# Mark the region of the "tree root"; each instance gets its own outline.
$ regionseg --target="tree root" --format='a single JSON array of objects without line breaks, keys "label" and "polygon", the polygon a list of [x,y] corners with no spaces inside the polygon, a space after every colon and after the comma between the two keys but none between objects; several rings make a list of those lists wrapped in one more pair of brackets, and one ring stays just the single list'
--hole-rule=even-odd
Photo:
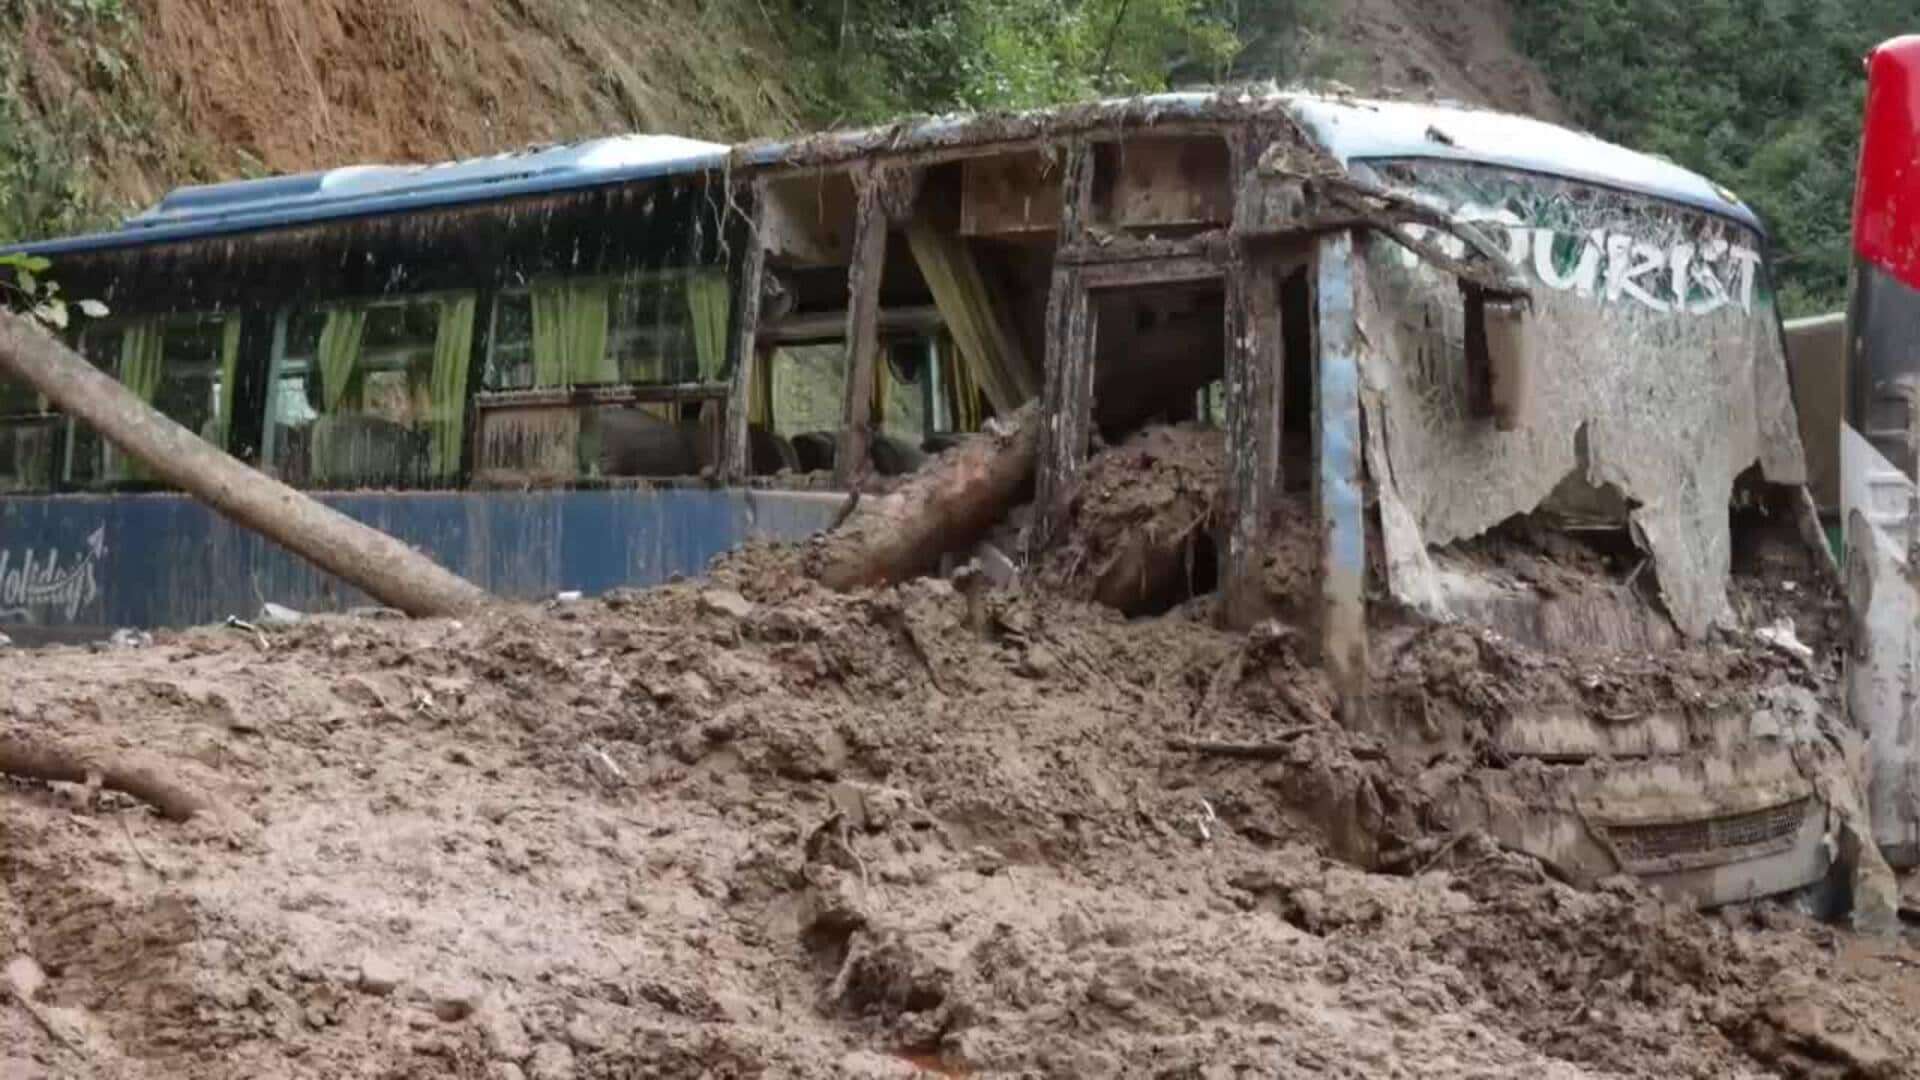
[{"label": "tree root", "polygon": [[0,736],[0,773],[31,780],[82,783],[124,793],[154,806],[165,819],[184,822],[198,813],[214,810],[214,803],[208,797],[162,774],[159,764],[120,757],[106,757],[41,739]]}]

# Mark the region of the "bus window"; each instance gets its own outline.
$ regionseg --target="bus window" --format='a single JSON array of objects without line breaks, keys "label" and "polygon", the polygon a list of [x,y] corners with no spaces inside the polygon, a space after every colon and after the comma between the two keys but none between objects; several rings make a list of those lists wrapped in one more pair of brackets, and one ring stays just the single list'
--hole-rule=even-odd
[{"label": "bus window", "polygon": [[776,434],[788,440],[793,449],[801,473],[831,472],[841,419],[847,351],[840,343],[781,348],[772,353],[770,369],[772,425]]},{"label": "bus window", "polygon": [[726,377],[727,334],[731,295],[723,270],[641,272],[617,278],[573,279],[537,282],[528,288],[503,290],[495,297],[486,367],[488,388],[499,390],[536,389],[578,385],[664,385],[720,381]]},{"label": "bus window", "polygon": [[289,481],[328,489],[445,482],[457,475],[461,458],[467,377],[475,303],[472,294],[443,294],[355,304],[341,304],[295,310],[283,319],[268,416],[268,458],[274,470]]},{"label": "bus window", "polygon": [[530,293],[524,289],[500,291],[494,302],[488,339],[484,384],[490,389],[524,389],[534,386],[532,338],[532,305]]},{"label": "bus window", "polygon": [[[941,422],[952,423],[940,361],[941,350],[925,337],[884,343],[875,365],[872,420],[871,469],[882,477],[914,472],[923,462],[928,439],[941,429]],[[845,345],[837,343],[791,346],[775,350],[770,361],[773,432],[791,443],[800,473],[832,471],[842,424],[847,357]]]},{"label": "bus window", "polygon": [[932,426],[929,436],[930,448],[943,448],[959,436],[980,431],[988,407],[985,395],[976,380],[973,366],[953,338],[943,333],[935,340],[929,361],[933,364],[933,385],[930,391]]},{"label": "bus window", "polygon": [[[79,351],[98,367],[115,375],[132,393],[178,423],[224,449],[231,420],[232,390],[238,359],[241,320],[238,315],[186,315],[92,324],[81,335]],[[65,483],[82,488],[149,482],[150,474],[138,462],[128,459],[81,422],[67,422]]]},{"label": "bus window", "polygon": [[44,400],[30,386],[0,376],[0,493],[45,492],[52,487],[57,425],[47,412]]},{"label": "bus window", "polygon": [[932,342],[926,339],[914,339],[885,345],[876,367],[875,399],[879,404],[870,456],[874,470],[883,475],[901,475],[917,470],[925,459],[923,446],[931,429],[935,359]]},{"label": "bus window", "polygon": [[222,414],[223,364],[230,346],[237,351],[239,319],[199,319],[162,324],[160,369],[149,400],[159,411],[224,449],[227,417]]},{"label": "bus window", "polygon": [[622,282],[614,292],[609,348],[622,381],[639,384],[667,384],[717,381],[724,376],[730,291],[723,272],[675,273],[636,275]]},{"label": "bus window", "polygon": [[29,385],[0,375],[0,416],[12,416],[42,412],[41,398]]}]

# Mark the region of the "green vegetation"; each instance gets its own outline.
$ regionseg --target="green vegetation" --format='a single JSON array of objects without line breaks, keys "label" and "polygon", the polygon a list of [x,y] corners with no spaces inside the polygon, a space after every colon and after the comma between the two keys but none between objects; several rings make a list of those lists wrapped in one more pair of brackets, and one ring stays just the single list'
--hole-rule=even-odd
[{"label": "green vegetation", "polygon": [[1851,200],[1864,88],[1863,55],[1877,42],[1917,28],[1911,0],[1703,0],[1679,5],[1668,0],[1513,0],[1519,47],[1542,68],[1557,92],[1597,134],[1636,148],[1665,155],[1730,187],[1763,214],[1776,244],[1782,301],[1790,314],[1834,309],[1843,303],[1848,268]]},{"label": "green vegetation", "polygon": [[1309,61],[1308,32],[1333,0],[790,0],[802,95],[818,121],[829,124],[872,122],[912,112],[1005,110],[1104,96],[1156,91],[1186,84],[1260,78],[1288,79],[1304,71]]},{"label": "green vegetation", "polygon": [[[59,41],[57,48],[74,54],[89,85],[112,92],[124,89],[129,69],[122,50],[131,28],[121,0],[0,0],[0,243],[71,232],[105,223],[112,214],[90,179],[86,148],[113,125],[129,126],[123,120],[75,105],[70,101],[48,102],[50,88],[34,86],[35,65],[29,62],[27,27],[41,21]],[[121,94],[131,111],[135,99]]]}]

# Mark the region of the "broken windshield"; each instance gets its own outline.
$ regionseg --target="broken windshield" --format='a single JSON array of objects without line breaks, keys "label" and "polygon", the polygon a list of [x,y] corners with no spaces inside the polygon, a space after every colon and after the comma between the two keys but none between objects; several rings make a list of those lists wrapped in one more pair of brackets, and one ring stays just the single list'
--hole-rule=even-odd
[{"label": "broken windshield", "polygon": [[[1370,436],[1391,462],[1389,499],[1403,526],[1387,538],[1409,568],[1393,585],[1415,596],[1432,584],[1409,580],[1426,560],[1414,541],[1437,546],[1480,534],[1512,516],[1557,508],[1574,492],[1585,510],[1612,504],[1652,559],[1666,604],[1683,631],[1698,636],[1724,608],[1729,548],[1727,510],[1735,477],[1755,463],[1775,483],[1803,483],[1804,465],[1788,392],[1782,342],[1760,236],[1727,218],[1656,198],[1476,164],[1400,161],[1372,165],[1386,186],[1426,199],[1485,229],[1534,290],[1527,348],[1533,413],[1520,431],[1501,431],[1480,419],[1466,352],[1468,325],[1459,284],[1384,235],[1370,237],[1355,297],[1366,339],[1379,362],[1368,363]],[[1458,254],[1459,239],[1432,233],[1433,242]]]}]

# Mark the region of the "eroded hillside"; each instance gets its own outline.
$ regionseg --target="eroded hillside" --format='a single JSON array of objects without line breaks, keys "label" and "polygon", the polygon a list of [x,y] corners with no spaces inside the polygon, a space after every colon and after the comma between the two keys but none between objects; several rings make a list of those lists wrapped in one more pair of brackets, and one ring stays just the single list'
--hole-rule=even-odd
[{"label": "eroded hillside", "polygon": [[0,172],[0,190],[12,187],[20,233],[43,236],[92,216],[146,204],[178,183],[303,170],[350,162],[439,160],[609,132],[666,131],[717,138],[791,129],[797,121],[778,40],[758,5],[727,0],[599,0],[571,3],[520,3],[503,0],[307,0],[238,4],[216,0],[65,0],[0,6],[0,142],[23,147]]}]

